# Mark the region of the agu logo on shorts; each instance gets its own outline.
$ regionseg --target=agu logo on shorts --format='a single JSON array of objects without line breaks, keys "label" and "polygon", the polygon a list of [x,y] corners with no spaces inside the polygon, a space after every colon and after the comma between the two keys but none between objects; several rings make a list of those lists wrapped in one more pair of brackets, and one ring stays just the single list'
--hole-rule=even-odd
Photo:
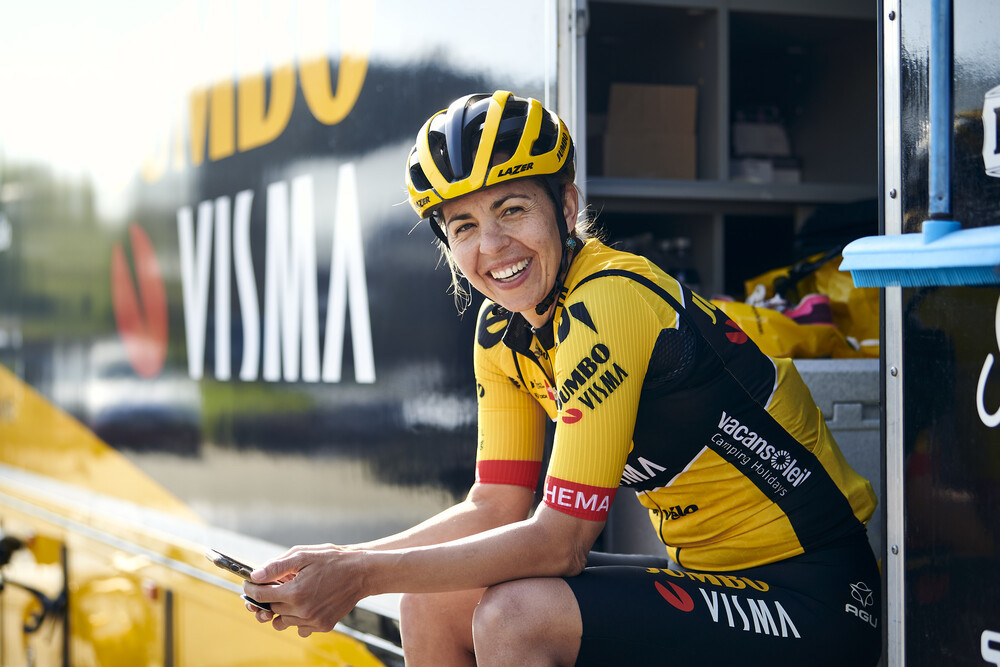
[{"label": "agu logo on shorts", "polygon": [[690,595],[682,588],[673,582],[667,582],[666,587],[658,581],[654,583],[656,589],[663,598],[670,604],[677,609],[688,613],[694,609],[694,602]]},{"label": "agu logo on shorts", "polygon": [[850,584],[851,597],[859,604],[850,603],[845,604],[845,612],[853,615],[867,623],[873,628],[877,628],[878,622],[877,610],[873,608],[870,612],[866,608],[874,605],[874,592],[864,581],[859,581],[857,584]]},{"label": "agu logo on shorts", "polygon": [[146,378],[156,377],[163,368],[167,349],[168,323],[165,289],[154,249],[146,233],[138,224],[132,223],[129,227],[132,254],[135,265],[135,281],[121,243],[115,243],[112,250],[111,267],[111,292],[113,309],[117,328],[125,346],[129,362],[137,374]]}]

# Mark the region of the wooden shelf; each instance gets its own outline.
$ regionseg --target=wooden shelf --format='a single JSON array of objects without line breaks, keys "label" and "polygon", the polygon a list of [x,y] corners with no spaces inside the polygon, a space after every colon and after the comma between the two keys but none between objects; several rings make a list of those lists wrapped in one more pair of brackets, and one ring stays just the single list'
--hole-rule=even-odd
[{"label": "wooden shelf", "polygon": [[799,0],[598,0],[606,4],[639,5],[679,8],[695,11],[717,10],[748,11],[763,13],[778,13],[790,15],[845,18],[876,19],[877,5],[869,0],[810,0],[806,2]]},{"label": "wooden shelf", "polygon": [[588,201],[603,203],[605,207],[614,209],[620,204],[642,202],[668,206],[672,203],[679,204],[704,204],[715,208],[722,203],[751,205],[772,204],[796,206],[851,202],[877,197],[875,184],[846,184],[812,183],[786,184],[780,183],[760,184],[756,183],[692,180],[631,179],[595,177],[587,179],[586,188]]}]

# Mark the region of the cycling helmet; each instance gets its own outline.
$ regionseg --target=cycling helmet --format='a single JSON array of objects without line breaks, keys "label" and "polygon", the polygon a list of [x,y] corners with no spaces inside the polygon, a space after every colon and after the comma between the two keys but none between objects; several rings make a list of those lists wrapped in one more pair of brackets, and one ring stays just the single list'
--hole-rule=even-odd
[{"label": "cycling helmet", "polygon": [[567,224],[562,211],[562,188],[575,180],[575,148],[567,127],[556,114],[546,109],[536,99],[519,97],[507,91],[497,91],[492,94],[473,94],[457,99],[447,108],[433,115],[420,130],[408,158],[405,177],[411,206],[419,216],[429,220],[431,228],[444,245],[448,245],[447,236],[437,220],[437,214],[442,203],[499,183],[527,177],[541,177],[555,206],[556,220],[563,249],[559,274],[547,296],[535,309],[540,314],[545,313],[557,297],[579,243],[567,233]]},{"label": "cycling helmet", "polygon": [[436,235],[447,243],[444,233],[433,218],[441,203],[498,183],[531,176],[553,176],[563,183],[572,182],[575,175],[574,145],[565,124],[537,100],[518,97],[507,91],[498,91],[492,94],[473,94],[458,99],[447,108],[433,115],[420,130],[407,162],[406,181],[411,206],[420,217],[429,219]]}]

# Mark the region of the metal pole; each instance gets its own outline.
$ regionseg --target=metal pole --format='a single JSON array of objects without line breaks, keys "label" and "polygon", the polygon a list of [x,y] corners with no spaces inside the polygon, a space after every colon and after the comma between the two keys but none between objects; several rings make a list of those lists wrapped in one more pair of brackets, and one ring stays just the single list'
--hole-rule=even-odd
[{"label": "metal pole", "polygon": [[951,198],[950,175],[952,144],[952,121],[953,113],[952,90],[952,73],[953,5],[952,0],[933,0],[931,10],[931,26],[929,64],[929,111],[930,125],[929,148],[929,183],[930,195],[929,210],[931,219],[951,219]]}]

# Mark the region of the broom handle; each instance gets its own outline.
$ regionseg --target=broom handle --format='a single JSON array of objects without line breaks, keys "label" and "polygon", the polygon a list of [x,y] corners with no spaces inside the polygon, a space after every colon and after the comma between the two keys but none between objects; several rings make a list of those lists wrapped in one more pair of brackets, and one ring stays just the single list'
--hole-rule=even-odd
[{"label": "broom handle", "polygon": [[951,188],[950,179],[953,127],[952,76],[953,0],[932,0],[929,64],[929,118],[930,122],[929,151],[929,210],[931,219],[951,219]]}]

